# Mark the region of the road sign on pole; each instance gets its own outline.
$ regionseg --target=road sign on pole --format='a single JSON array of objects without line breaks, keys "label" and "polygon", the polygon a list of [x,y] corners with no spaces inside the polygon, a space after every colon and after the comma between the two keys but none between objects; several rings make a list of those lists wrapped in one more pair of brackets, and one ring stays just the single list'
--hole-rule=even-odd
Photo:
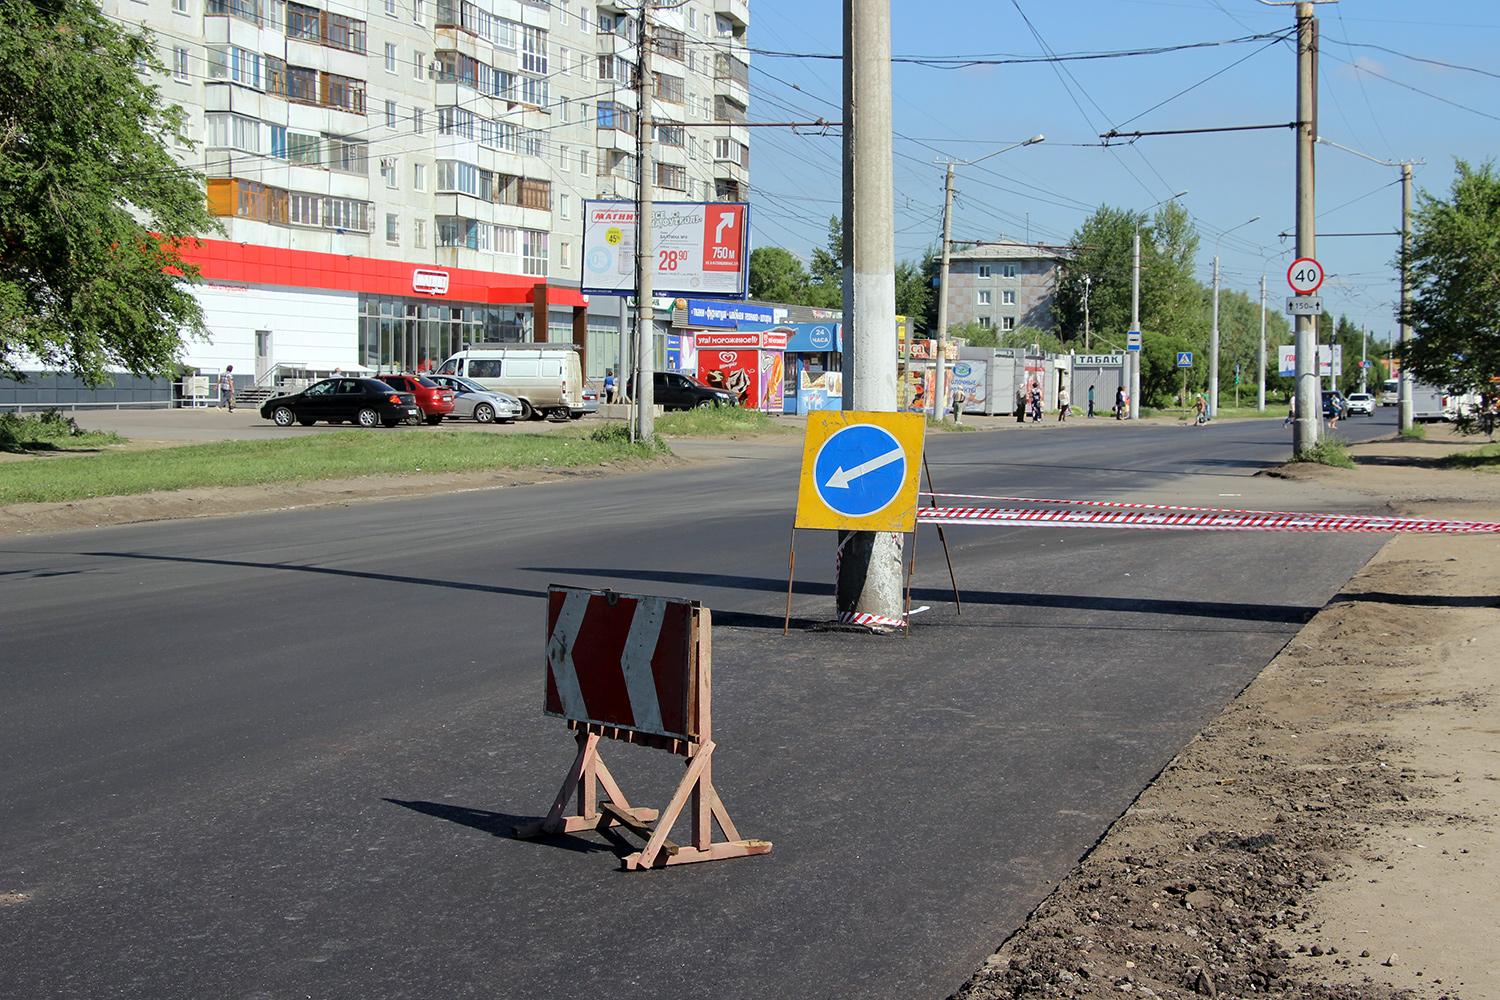
[{"label": "road sign on pole", "polygon": [[1305,316],[1322,315],[1324,311],[1322,297],[1314,295],[1297,295],[1286,299],[1286,312],[1294,316]]},{"label": "road sign on pole", "polygon": [[1179,368],[1193,368],[1193,352],[1178,352],[1176,355],[1176,366]]},{"label": "road sign on pole", "polygon": [[915,524],[918,480],[925,428],[924,415],[849,411],[825,411],[809,414],[795,526],[801,528],[894,532],[911,532]]},{"label": "road sign on pole", "polygon": [[1140,331],[1133,330],[1128,332],[1127,337],[1127,350],[1133,352],[1139,352],[1142,348],[1142,336]]},{"label": "road sign on pole", "polygon": [[1318,290],[1326,276],[1322,266],[1315,258],[1303,257],[1292,262],[1287,273],[1288,284],[1297,295],[1310,295]]}]

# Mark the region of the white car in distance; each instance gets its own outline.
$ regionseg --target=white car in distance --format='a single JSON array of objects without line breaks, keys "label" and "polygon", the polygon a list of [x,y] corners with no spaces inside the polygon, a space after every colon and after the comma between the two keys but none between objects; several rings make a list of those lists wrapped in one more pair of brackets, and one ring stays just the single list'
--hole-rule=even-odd
[{"label": "white car in distance", "polygon": [[1349,415],[1362,415],[1373,416],[1375,411],[1376,403],[1374,396],[1368,393],[1351,393],[1346,400]]}]

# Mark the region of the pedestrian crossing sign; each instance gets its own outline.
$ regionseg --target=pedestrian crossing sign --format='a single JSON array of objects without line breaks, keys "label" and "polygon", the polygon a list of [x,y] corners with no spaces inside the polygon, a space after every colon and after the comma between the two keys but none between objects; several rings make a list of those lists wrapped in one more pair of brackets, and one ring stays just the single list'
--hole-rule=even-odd
[{"label": "pedestrian crossing sign", "polygon": [[925,430],[925,414],[851,411],[813,411],[808,418],[795,524],[799,528],[896,532],[907,533],[915,529],[919,473],[921,469]]}]

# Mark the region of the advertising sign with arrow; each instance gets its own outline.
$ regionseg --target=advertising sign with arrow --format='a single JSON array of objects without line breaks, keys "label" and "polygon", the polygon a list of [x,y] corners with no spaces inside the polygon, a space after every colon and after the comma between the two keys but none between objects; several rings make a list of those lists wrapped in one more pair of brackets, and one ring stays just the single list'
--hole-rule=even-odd
[{"label": "advertising sign with arrow", "polygon": [[816,529],[909,532],[915,527],[918,483],[925,429],[924,415],[849,411],[824,411],[809,413],[795,527]]}]

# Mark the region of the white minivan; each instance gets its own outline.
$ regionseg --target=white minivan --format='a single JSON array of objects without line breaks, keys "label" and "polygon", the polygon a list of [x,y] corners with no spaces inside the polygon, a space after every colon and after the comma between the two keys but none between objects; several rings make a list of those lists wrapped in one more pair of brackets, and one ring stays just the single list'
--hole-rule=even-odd
[{"label": "white minivan", "polygon": [[579,352],[573,344],[527,344],[522,345],[465,349],[447,358],[435,373],[466,377],[483,385],[509,394],[522,401],[521,419],[541,419],[545,417],[577,419],[590,411],[584,400],[584,383]]}]

